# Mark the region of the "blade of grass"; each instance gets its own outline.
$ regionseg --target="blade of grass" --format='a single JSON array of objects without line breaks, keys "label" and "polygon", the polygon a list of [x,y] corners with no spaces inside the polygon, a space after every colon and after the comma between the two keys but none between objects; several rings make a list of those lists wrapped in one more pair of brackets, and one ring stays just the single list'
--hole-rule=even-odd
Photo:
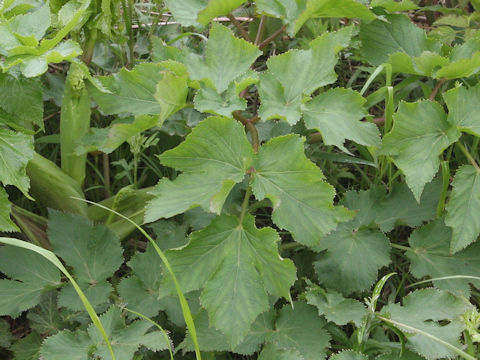
[{"label": "blade of grass", "polygon": [[129,218],[107,207],[85,199],[73,197],[73,199],[79,200],[90,204],[96,206],[100,207],[113,213],[134,225],[147,239],[152,245],[156,251],[172,278],[174,282],[177,294],[179,298],[183,314],[186,324],[191,336],[194,343],[196,356],[196,360],[201,360],[201,355],[200,351],[195,327],[190,309],[185,297],[180,287],[180,285],[172,269],[166,256],[165,255],[155,242],[142,227]]},{"label": "blade of grass", "polygon": [[76,282],[54,253],[35,245],[18,239],[10,238],[0,237],[0,243],[2,243],[26,249],[37,253],[55,265],[68,279],[72,284],[91,319],[94,324],[100,332],[105,341],[111,355],[112,360],[116,360],[112,347],[105,330],[100,320],[93,307],[86,297],[85,295]]}]

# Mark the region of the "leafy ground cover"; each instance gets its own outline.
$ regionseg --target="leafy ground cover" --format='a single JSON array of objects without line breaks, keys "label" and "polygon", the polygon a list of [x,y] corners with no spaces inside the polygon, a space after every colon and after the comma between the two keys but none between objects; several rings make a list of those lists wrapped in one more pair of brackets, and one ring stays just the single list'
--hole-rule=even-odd
[{"label": "leafy ground cover", "polygon": [[176,0],[135,2],[131,0],[0,0],[0,244],[0,340],[0,358],[23,360],[151,360],[155,359],[368,360],[477,359],[480,353],[480,242],[480,158],[478,150],[480,135],[480,2],[463,0],[426,1],[404,0]]}]

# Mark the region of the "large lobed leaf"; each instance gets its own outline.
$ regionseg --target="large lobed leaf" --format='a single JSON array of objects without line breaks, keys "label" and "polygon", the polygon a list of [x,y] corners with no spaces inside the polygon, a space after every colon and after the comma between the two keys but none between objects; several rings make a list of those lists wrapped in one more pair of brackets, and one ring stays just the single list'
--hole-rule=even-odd
[{"label": "large lobed leaf", "polygon": [[232,348],[240,344],[247,334],[252,324],[260,313],[267,311],[269,307],[268,294],[289,298],[289,290],[296,278],[294,265],[290,260],[282,259],[277,251],[278,234],[271,228],[257,229],[251,216],[247,215],[241,225],[237,217],[223,215],[216,218],[205,229],[191,234],[189,244],[177,250],[168,251],[167,256],[184,292],[203,288],[200,299],[202,305],[208,312],[211,325],[223,332]]}]

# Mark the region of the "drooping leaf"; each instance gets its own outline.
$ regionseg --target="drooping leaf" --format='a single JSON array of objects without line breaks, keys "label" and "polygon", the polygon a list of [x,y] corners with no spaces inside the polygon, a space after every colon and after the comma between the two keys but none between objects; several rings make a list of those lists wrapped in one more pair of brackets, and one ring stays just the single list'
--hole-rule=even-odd
[{"label": "drooping leaf", "polygon": [[[118,308],[112,305],[109,310],[100,317],[100,319],[112,344],[114,344],[113,349],[117,360],[131,360],[134,354],[138,349],[142,345],[153,351],[157,351],[166,349],[170,346],[160,331],[147,332],[153,325],[145,320],[137,320],[127,326],[124,321]],[[110,352],[105,344],[102,336],[95,326],[91,325],[88,329],[88,334],[96,347],[94,353],[96,356],[106,359],[110,358]]]},{"label": "drooping leaf", "polygon": [[338,228],[333,232],[322,239],[319,246],[314,249],[319,250],[328,249],[325,253],[320,255],[319,260],[314,263],[315,269],[321,282],[327,287],[341,292],[347,295],[356,291],[363,291],[369,289],[378,277],[378,270],[390,263],[390,245],[388,239],[380,230],[358,227],[354,219],[352,222],[339,224]]},{"label": "drooping leaf", "polygon": [[229,28],[224,26],[214,23],[210,31],[209,39],[207,43],[204,57],[191,53],[184,53],[180,59],[186,66],[191,80],[202,80],[215,89],[221,94],[228,88],[229,84],[240,76],[248,71],[252,63],[261,55],[261,51],[254,45],[242,39],[236,38]]},{"label": "drooping leaf", "polygon": [[326,145],[334,145],[348,153],[350,152],[344,146],[345,139],[348,139],[365,146],[380,146],[380,134],[376,124],[359,121],[367,115],[367,113],[363,106],[366,101],[360,94],[350,89],[336,88],[327,91],[319,95],[305,105],[304,114],[304,120],[307,128],[319,130],[322,135],[323,141]]},{"label": "drooping leaf", "polygon": [[477,86],[469,88],[461,87],[454,88],[442,94],[448,107],[449,111],[447,120],[453,125],[457,126],[461,131],[475,135],[480,137],[480,106],[476,100],[480,97],[480,86]]},{"label": "drooping leaf", "polygon": [[334,70],[337,60],[337,53],[349,44],[353,28],[347,27],[333,33],[327,33],[312,41],[308,50],[291,50],[283,54],[269,58],[267,62],[268,72],[260,77],[259,92],[261,103],[259,114],[263,121],[277,117],[285,120],[293,126],[300,118],[300,106],[304,97],[311,95],[314,91],[322,86],[335,82],[337,76]]},{"label": "drooping leaf", "polygon": [[156,126],[161,126],[162,122],[159,116],[147,115],[140,115],[135,117],[132,122],[125,122],[117,123],[107,128],[91,128],[89,132],[81,139],[75,150],[76,154],[82,154],[99,150],[106,153],[111,153],[130,138]]},{"label": "drooping leaf", "polygon": [[[421,279],[427,276],[431,278],[436,278],[461,275],[480,277],[480,271],[477,260],[480,253],[480,244],[476,243],[461,251],[455,254],[450,254],[450,241],[452,237],[452,231],[445,225],[440,218],[422,227],[415,230],[409,238],[409,244],[413,251],[407,251],[406,255],[411,261],[410,271],[416,278]],[[452,278],[432,282],[435,286],[440,289],[449,291],[470,298],[470,289],[469,282],[480,287],[480,281],[473,279]]]},{"label": "drooping leaf", "polygon": [[361,50],[367,61],[376,66],[380,65],[388,61],[390,55],[399,52],[404,53],[411,57],[420,56],[423,51],[435,51],[440,49],[441,44],[432,40],[427,39],[425,32],[423,30],[412,23],[407,15],[394,14],[384,16],[387,21],[378,19],[368,24],[363,24],[359,35],[362,45]]},{"label": "drooping leaf", "polygon": [[370,4],[371,7],[382,7],[388,11],[391,12],[396,12],[403,11],[414,10],[418,9],[418,5],[413,2],[412,0],[403,0],[399,1],[393,0],[372,0]]},{"label": "drooping leaf", "polygon": [[107,114],[130,113],[134,115],[160,115],[162,121],[171,114],[179,110],[184,106],[188,90],[185,75],[177,75],[166,70],[162,64],[149,63],[145,63],[136,66],[133,70],[122,69],[119,73],[107,76],[100,76],[96,78],[106,90],[102,91],[90,84],[88,90],[102,110]]},{"label": "drooping leaf", "polygon": [[12,232],[19,231],[18,227],[15,224],[10,217],[11,208],[11,204],[8,199],[8,195],[4,188],[0,188],[0,231],[7,232]]},{"label": "drooping leaf", "polygon": [[394,116],[394,127],[384,138],[380,154],[390,155],[396,166],[402,170],[406,177],[406,182],[417,200],[420,200],[425,184],[431,181],[438,170],[440,164],[439,155],[460,136],[460,132],[448,122],[446,114],[438,103],[425,100],[414,103],[402,102]]},{"label": "drooping leaf", "polygon": [[345,350],[347,351],[342,351],[330,357],[329,360],[368,360],[367,356],[356,352],[355,351]]},{"label": "drooping leaf", "polygon": [[201,24],[206,25],[217,16],[227,15],[245,2],[245,0],[166,0],[165,3],[177,21],[184,26],[189,26]]},{"label": "drooping leaf", "polygon": [[437,290],[430,288],[416,291],[408,295],[403,298],[403,307],[399,304],[392,304],[383,308],[381,313],[388,318],[396,322],[395,324],[399,329],[408,334],[407,342],[414,351],[428,359],[450,358],[456,355],[453,351],[441,343],[415,331],[416,329],[432,335],[446,342],[459,348],[461,347],[459,340],[461,334],[464,326],[461,320],[461,315],[466,311],[467,307],[463,300],[447,292]]},{"label": "drooping leaf", "polygon": [[354,299],[345,298],[339,293],[332,291],[327,292],[319,287],[313,287],[307,291],[306,296],[307,303],[317,307],[319,315],[324,315],[327,320],[333,322],[338,325],[345,325],[352,321],[356,326],[360,326],[363,318],[367,313],[366,307],[360,302]]},{"label": "drooping leaf", "polygon": [[476,214],[480,211],[480,174],[472,165],[464,165],[458,169],[452,184],[453,189],[451,195],[450,200],[447,206],[447,214],[445,223],[453,229],[453,235],[451,241],[450,251],[454,253],[464,248],[475,241],[480,233],[480,224],[477,220]]},{"label": "drooping leaf", "polygon": [[359,18],[367,22],[375,20],[376,16],[365,6],[357,1],[353,0],[307,0],[305,8],[300,14],[294,25],[294,27],[289,29],[291,35],[297,33],[306,21],[312,18],[329,18],[333,17],[346,18]]},{"label": "drooping leaf", "polygon": [[330,337],[327,331],[323,328],[325,324],[325,320],[319,317],[315,308],[303,302],[294,302],[293,307],[289,305],[284,306],[280,311],[275,326],[275,330],[268,336],[267,345],[260,354],[258,360],[295,360],[299,359],[310,360],[323,359],[326,355],[326,349],[329,344]]},{"label": "drooping leaf", "polygon": [[[51,209],[48,224],[48,236],[55,252],[71,267],[73,275],[93,306],[98,305],[107,301],[112,288],[106,279],[112,276],[123,262],[122,250],[117,236],[103,225],[95,225],[89,220],[78,215],[63,213]],[[74,310],[83,310],[83,305],[70,284],[61,291],[59,300],[60,304]]]},{"label": "drooping leaf", "polygon": [[[246,355],[250,355],[259,350],[260,345],[265,341],[268,335],[272,332],[273,322],[273,311],[260,314],[251,327],[247,336],[239,345],[232,349],[224,334],[209,325],[208,315],[205,311],[201,311],[194,319],[201,351],[231,351],[238,354]],[[182,349],[189,351],[194,351],[193,343],[189,334],[187,336],[183,343],[178,346]]]},{"label": "drooping leaf", "polygon": [[30,181],[26,174],[26,167],[29,160],[33,158],[34,154],[32,137],[19,133],[14,132],[0,127],[0,181],[5,185],[13,185],[23,192],[25,196],[29,197],[28,192],[30,185]]},{"label": "drooping leaf", "polygon": [[177,147],[162,154],[160,159],[164,165],[173,167],[184,172],[173,181],[162,179],[153,191],[154,199],[147,203],[145,221],[149,222],[176,215],[196,206],[200,206],[206,211],[220,213],[224,202],[234,184],[242,181],[252,161],[253,151],[241,124],[230,118],[210,117],[196,126],[184,142]]},{"label": "drooping leaf", "polygon": [[19,131],[33,132],[35,125],[43,130],[43,101],[42,96],[43,92],[42,85],[39,79],[28,79],[21,76],[15,76],[8,74],[0,74],[0,123],[3,123]]},{"label": "drooping leaf", "polygon": [[294,36],[298,32],[305,22],[312,18],[334,17],[347,18],[359,18],[363,20],[370,21],[375,19],[375,15],[366,7],[358,2],[353,0],[305,0],[301,1],[291,0],[282,0],[276,1],[260,0],[256,2],[258,11],[282,19],[284,23],[288,25],[288,32],[290,36]]},{"label": "drooping leaf", "polygon": [[15,247],[6,246],[0,248],[0,271],[12,279],[0,279],[0,315],[8,315],[15,318],[25,310],[33,307],[39,303],[43,291],[49,289],[58,287],[61,283],[60,275],[58,269],[48,261],[28,250]]},{"label": "drooping leaf", "polygon": [[274,211],[272,218],[276,225],[291,232],[296,241],[311,246],[318,244],[321,238],[336,228],[338,222],[349,220],[353,214],[341,207],[335,207],[332,201],[335,195],[334,188],[324,181],[324,177],[320,169],[305,157],[303,146],[303,140],[295,135],[289,135],[274,138],[261,147],[254,165],[252,188],[256,198],[260,200],[268,197],[272,202]]},{"label": "drooping leaf", "polygon": [[234,348],[242,342],[258,315],[268,309],[268,293],[277,296],[289,297],[289,289],[296,277],[294,263],[279,256],[277,248],[279,237],[273,229],[269,228],[256,229],[252,216],[247,215],[242,225],[237,217],[223,215],[214,219],[211,224],[204,229],[191,235],[189,244],[179,249],[167,251],[167,256],[184,292],[204,288],[200,297],[201,303],[209,313],[210,324],[224,333],[230,346]]}]

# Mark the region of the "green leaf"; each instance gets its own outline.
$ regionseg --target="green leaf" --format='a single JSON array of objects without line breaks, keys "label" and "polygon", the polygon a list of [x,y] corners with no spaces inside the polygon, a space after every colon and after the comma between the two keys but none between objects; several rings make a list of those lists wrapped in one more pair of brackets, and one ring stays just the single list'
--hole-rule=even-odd
[{"label": "green leaf", "polygon": [[459,130],[473,135],[480,136],[480,106],[477,101],[480,95],[480,87],[479,85],[470,88],[460,87],[454,88],[442,94],[449,110],[448,117],[448,121],[453,125],[457,126]]},{"label": "green leaf", "polygon": [[40,335],[35,332],[31,332],[30,334],[16,342],[12,346],[10,350],[13,352],[15,360],[38,360],[40,356],[40,348],[42,343],[42,339]]},{"label": "green leaf", "polygon": [[[157,351],[167,349],[169,345],[160,331],[146,332],[153,326],[149,322],[142,320],[135,321],[127,326],[124,321],[118,308],[112,305],[109,310],[100,317],[101,321],[112,344],[114,344],[114,351],[116,360],[131,360],[134,354],[138,349],[142,345],[153,351]],[[96,327],[90,325],[88,332],[92,342],[97,346],[93,355],[106,359],[110,358],[109,350],[105,344],[102,336]]]},{"label": "green leaf", "polygon": [[29,160],[33,158],[34,154],[32,137],[19,133],[14,132],[0,127],[0,181],[5,185],[13,185],[23,192],[23,194],[29,198],[28,192],[30,185],[30,181],[26,174],[26,167]]},{"label": "green leaf", "polygon": [[56,267],[48,261],[25,249],[6,246],[0,249],[0,271],[12,279],[0,279],[0,315],[8,315],[15,318],[25,310],[33,307],[39,303],[42,292],[50,288],[58,287],[61,283],[60,275]]},{"label": "green leaf", "polygon": [[83,137],[80,140],[75,150],[76,154],[83,154],[99,150],[106,153],[111,153],[130,138],[156,126],[161,126],[162,121],[158,116],[146,115],[138,115],[130,122],[125,122],[117,123],[107,128],[91,128],[89,132]]},{"label": "green leaf", "polygon": [[361,121],[368,114],[363,106],[366,101],[360,94],[350,89],[336,88],[327,91],[319,95],[305,105],[304,112],[304,120],[308,129],[317,129],[322,135],[323,140],[326,145],[335,145],[343,151],[349,153],[344,144],[347,139],[351,140],[359,144],[367,146],[380,146],[381,142],[380,137],[380,132],[375,124]]},{"label": "green leaf", "polygon": [[4,188],[0,188],[0,231],[7,232],[13,232],[20,231],[13,221],[11,220],[10,216],[11,208],[11,204],[8,199],[8,195]]},{"label": "green leaf", "polygon": [[128,263],[133,272],[134,276],[122,279],[118,287],[119,294],[126,303],[126,306],[130,309],[139,312],[148,317],[155,317],[162,308],[160,300],[163,295],[160,286],[163,276],[161,271],[162,262],[152,246],[148,246],[146,252],[135,254]]},{"label": "green leaf", "polygon": [[100,90],[95,86],[89,83],[88,90],[102,110],[107,114],[111,114],[130,113],[134,115],[160,115],[162,121],[171,114],[181,109],[185,104],[186,98],[188,91],[185,75],[175,75],[165,69],[164,65],[152,63],[145,63],[136,66],[133,70],[122,69],[119,73],[107,76],[100,76],[95,78],[105,88],[104,92]]},{"label": "green leaf", "polygon": [[0,74],[0,123],[4,123],[9,126],[19,131],[33,132],[35,125],[43,130],[43,93],[42,84],[39,79],[29,79],[22,76],[15,76],[8,74]]},{"label": "green leaf", "polygon": [[390,353],[386,354],[384,354],[376,358],[376,360],[423,360],[424,358],[408,350],[403,351],[399,351],[393,350]]},{"label": "green leaf", "polygon": [[370,4],[371,7],[382,7],[387,10],[387,11],[392,13],[393,12],[405,11],[414,10],[418,9],[418,5],[417,5],[411,0],[403,0],[399,1],[393,0],[372,0]]},{"label": "green leaf", "polygon": [[451,241],[450,251],[454,253],[464,248],[475,241],[480,233],[480,224],[477,220],[476,214],[480,211],[480,174],[472,165],[464,165],[458,169],[452,184],[453,188],[447,208],[447,215],[445,221],[446,225],[450,226],[453,230],[453,235]]},{"label": "green leaf", "polygon": [[353,292],[368,290],[374,283],[378,277],[378,270],[391,262],[390,257],[390,245],[389,240],[381,231],[372,229],[358,227],[354,219],[352,222],[340,224],[336,230],[322,239],[321,244],[314,249],[319,250],[327,249],[326,253],[320,255],[320,259],[313,264],[321,282],[331,289],[337,290],[347,295]]},{"label": "green leaf", "polygon": [[214,219],[211,224],[204,229],[191,235],[189,244],[177,250],[168,251],[167,256],[184,292],[204,288],[200,297],[201,304],[209,313],[210,324],[224,333],[230,346],[234,348],[242,342],[258,315],[269,309],[267,293],[289,298],[289,290],[296,278],[294,265],[290,260],[282,259],[278,254],[277,243],[280,239],[277,233],[271,228],[256,229],[252,216],[247,215],[243,224],[239,224],[238,217],[223,215]]},{"label": "green leaf", "polygon": [[406,175],[406,182],[418,202],[424,189],[425,184],[431,181],[438,170],[440,162],[439,156],[446,148],[457,140],[460,134],[457,128],[450,125],[445,113],[439,104],[431,101],[424,100],[413,103],[401,102],[397,112],[394,116],[394,127],[384,138],[380,154],[390,155],[394,163]]},{"label": "green leaf", "polygon": [[218,93],[222,93],[228,88],[229,84],[243,74],[247,72],[254,61],[261,55],[261,51],[254,45],[242,39],[236,38],[230,29],[224,26],[214,23],[210,31],[210,35],[207,43],[204,57],[193,53],[184,53],[181,57],[182,62],[186,65],[191,80],[203,80],[211,87],[215,88]]},{"label": "green leaf", "polygon": [[41,334],[54,334],[66,326],[58,310],[57,295],[57,291],[53,290],[43,294],[39,305],[29,311],[27,317],[31,328]]},{"label": "green leaf", "polygon": [[65,359],[65,354],[68,354],[68,358],[74,360],[88,360],[88,353],[93,346],[89,337],[86,332],[79,330],[75,332],[72,332],[68,330],[64,330],[55,335],[48,337],[42,345],[41,354],[45,360],[61,360]]},{"label": "green leaf", "polygon": [[342,351],[330,357],[329,360],[368,360],[367,356],[353,351],[348,350],[346,351]]},{"label": "green leaf", "polygon": [[[50,11],[48,3],[46,3],[34,11],[30,12],[23,15],[19,15],[15,17],[9,22],[9,26],[13,34],[22,42],[26,45],[35,46],[39,43],[37,42],[42,39],[51,23],[50,15]],[[27,40],[29,42],[33,40],[33,43],[26,43]]]},{"label": "green leaf", "polygon": [[462,44],[454,47],[450,55],[450,63],[437,71],[436,78],[456,79],[457,78],[468,77],[476,73],[480,70],[480,39],[470,39]]},{"label": "green leaf", "polygon": [[194,98],[195,109],[201,112],[211,113],[228,117],[232,115],[232,112],[246,109],[247,103],[245,99],[241,99],[236,91],[233,82],[224,93],[220,94],[214,89],[203,85]]},{"label": "green leaf", "polygon": [[336,228],[338,222],[349,220],[354,215],[344,208],[333,206],[333,200],[335,193],[334,188],[324,181],[324,177],[320,169],[305,156],[303,145],[304,140],[293,134],[274,138],[261,147],[254,165],[252,188],[255,196],[259,201],[269,197],[273,205],[273,220],[276,225],[291,232],[296,241],[311,246],[318,244],[321,238]]},{"label": "green leaf", "polygon": [[357,327],[360,327],[362,320],[367,314],[367,309],[362,303],[354,299],[347,299],[337,292],[331,291],[327,292],[319,287],[312,287],[306,293],[306,299],[308,304],[316,306],[318,310],[318,315],[324,315],[327,320],[333,322],[338,325],[345,325],[352,321]]},{"label": "green leaf", "polygon": [[[480,255],[480,243],[476,243],[461,251],[455,254],[450,254],[450,241],[452,237],[452,230],[445,226],[441,218],[413,231],[409,239],[409,244],[413,251],[406,251],[406,256],[411,261],[410,271],[416,278],[421,279],[427,276],[431,278],[436,278],[460,275],[473,276],[480,277],[480,271],[477,260]],[[480,281],[472,279],[452,278],[432,282],[437,288],[461,295],[466,298],[470,298],[470,289],[469,282],[480,287]]]},{"label": "green leaf", "polygon": [[[49,239],[56,254],[60,256],[73,269],[72,273],[89,300],[96,306],[108,300],[108,295],[112,289],[110,284],[105,280],[113,275],[123,262],[122,250],[117,236],[103,225],[95,225],[89,220],[78,215],[63,213],[51,209],[49,217],[48,232]],[[61,290],[60,299],[61,304],[75,310],[79,310],[83,308],[80,300],[72,287],[69,286]]]},{"label": "green leaf", "polygon": [[[195,319],[195,324],[201,350],[204,351],[231,351],[238,354],[247,355],[251,355],[259,350],[260,346],[266,339],[268,335],[272,332],[273,322],[273,312],[267,312],[259,315],[259,316],[252,325],[247,336],[239,345],[232,349],[224,334],[209,325],[208,315],[206,311],[201,311]],[[188,351],[194,351],[194,345],[188,333],[186,338],[178,348]]]},{"label": "green leaf", "polygon": [[377,66],[388,61],[390,55],[399,52],[404,53],[411,57],[416,57],[421,55],[425,51],[431,51],[435,52],[440,49],[441,43],[427,39],[425,32],[420,28],[413,24],[408,16],[397,14],[392,15],[385,15],[386,21],[378,19],[368,24],[362,25],[359,36],[362,44],[361,51],[367,61],[373,65]]},{"label": "green leaf", "polygon": [[7,348],[9,348],[11,344],[13,337],[11,332],[9,323],[5,320],[4,319],[0,319],[0,347]]},{"label": "green leaf", "polygon": [[260,360],[294,360],[298,359],[311,360],[316,360],[326,358],[326,349],[329,344],[330,337],[327,331],[323,328],[325,324],[325,320],[319,317],[315,308],[303,302],[296,302],[291,305],[284,306],[280,311],[275,326],[275,330],[269,336],[267,342],[267,347],[263,350],[258,358]]},{"label": "green leaf", "polygon": [[415,291],[403,298],[403,306],[396,304],[392,304],[383,308],[381,313],[386,315],[386,317],[398,323],[396,325],[399,329],[408,334],[407,342],[415,352],[429,359],[436,359],[453,357],[457,354],[444,345],[411,329],[414,328],[432,335],[456,347],[461,348],[459,338],[464,327],[461,318],[462,314],[467,310],[467,306],[463,300],[449,293],[430,288]]},{"label": "green leaf", "polygon": [[245,2],[245,0],[166,0],[165,3],[175,18],[181,25],[186,26],[198,25],[199,24],[206,25],[217,16],[228,14],[237,8]]},{"label": "green leaf", "polygon": [[297,33],[306,21],[312,18],[329,18],[333,17],[342,18],[358,18],[368,22],[373,20],[377,17],[367,7],[354,0],[306,0],[305,10],[303,10],[294,24],[294,26],[289,28],[289,32],[292,36]]},{"label": "green leaf", "polygon": [[337,77],[334,68],[338,60],[337,53],[349,44],[353,28],[347,27],[333,33],[327,33],[312,41],[308,50],[291,50],[275,57],[271,57],[267,60],[268,72],[260,77],[259,92],[261,103],[259,114],[263,121],[277,117],[285,120],[293,126],[300,118],[300,106],[305,96],[311,95],[314,91],[323,86],[335,82]]},{"label": "green leaf", "polygon": [[242,125],[233,119],[217,117],[210,117],[196,126],[184,142],[175,148],[164,153],[159,158],[165,166],[173,167],[184,172],[173,181],[162,179],[152,192],[154,199],[147,203],[145,221],[150,222],[175,215],[197,206],[201,206],[204,210],[219,214],[224,202],[234,184],[242,181],[252,161],[253,151],[251,146],[247,139]]}]

